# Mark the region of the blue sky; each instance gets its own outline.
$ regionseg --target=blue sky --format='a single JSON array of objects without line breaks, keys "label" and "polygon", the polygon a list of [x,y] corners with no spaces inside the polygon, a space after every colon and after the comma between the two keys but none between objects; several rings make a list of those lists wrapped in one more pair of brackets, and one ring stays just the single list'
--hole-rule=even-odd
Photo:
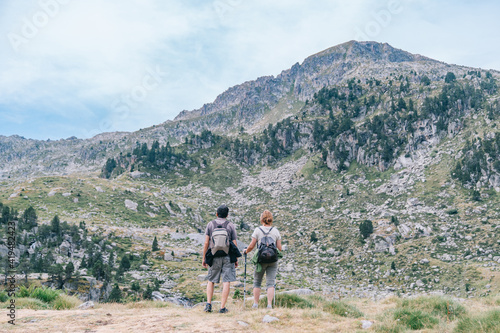
[{"label": "blue sky", "polygon": [[363,0],[317,0],[313,1],[283,0],[194,0],[190,1],[170,0],[32,0],[18,1],[0,1],[0,135],[17,135],[38,139],[58,139],[73,136],[87,138],[107,131],[133,131],[172,119],[181,111],[196,109],[209,102],[229,87],[265,75],[276,75],[310,55],[332,46],[354,39],[387,42],[395,47],[454,64],[500,70],[500,23],[496,16],[500,13],[500,5],[497,1]]}]

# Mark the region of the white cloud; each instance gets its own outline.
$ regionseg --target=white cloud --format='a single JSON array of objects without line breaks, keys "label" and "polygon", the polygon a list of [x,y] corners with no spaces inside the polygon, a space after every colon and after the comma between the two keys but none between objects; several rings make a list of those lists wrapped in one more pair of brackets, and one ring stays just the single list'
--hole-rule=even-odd
[{"label": "white cloud", "polygon": [[[23,26],[42,10],[39,1],[7,2],[0,4],[0,35],[5,37],[0,45],[0,134],[20,133],[25,136],[39,138],[49,137],[86,136],[101,130],[134,130],[171,119],[182,110],[197,108],[210,101],[230,86],[265,75],[275,75],[311,54],[357,37],[360,31],[368,34],[369,39],[390,43],[396,47],[452,63],[500,69],[498,24],[495,15],[500,7],[493,1],[472,4],[462,1],[397,0],[377,1],[359,0],[355,1],[321,0],[310,2],[299,0],[224,0],[183,2],[179,0],[78,1],[66,0],[67,4],[61,5],[44,26],[15,52],[8,39],[14,32],[22,37]],[[139,96],[148,71],[159,66],[164,74],[158,85]],[[134,93],[138,94],[125,113],[115,107],[116,101],[128,98]],[[385,18],[381,16],[395,2],[403,9]],[[41,0],[45,4],[63,0]],[[50,128],[54,132],[40,131],[42,127]],[[12,112],[22,115],[16,118]]]}]

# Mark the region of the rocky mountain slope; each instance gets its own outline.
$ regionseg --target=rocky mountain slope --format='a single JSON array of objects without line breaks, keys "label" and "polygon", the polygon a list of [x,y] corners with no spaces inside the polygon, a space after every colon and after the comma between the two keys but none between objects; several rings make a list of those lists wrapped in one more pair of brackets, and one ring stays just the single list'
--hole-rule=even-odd
[{"label": "rocky mountain slope", "polygon": [[[53,225],[54,215],[70,223],[61,229],[36,227],[26,217],[18,255],[29,253],[43,262],[53,261],[66,267],[70,261],[87,281],[87,296],[97,301],[109,294],[111,284],[98,281],[110,279],[124,286],[157,284],[156,298],[178,302],[203,300],[204,276],[199,257],[204,226],[213,218],[215,208],[222,202],[229,204],[231,218],[237,225],[242,246],[249,241],[261,210],[271,208],[287,249],[278,278],[278,289],[308,288],[335,297],[380,297],[438,292],[463,297],[499,293],[500,233],[500,193],[499,73],[446,64],[372,42],[349,42],[318,53],[275,77],[265,77],[230,89],[202,109],[182,113],[173,121],[132,133],[107,133],[88,140],[68,139],[49,143],[16,137],[2,138],[0,201],[24,214],[29,206],[35,208],[39,225]],[[160,250],[150,251],[155,235]],[[16,215],[8,208],[5,221]],[[68,289],[75,290],[74,284],[61,282]],[[229,134],[221,131],[224,126],[235,130]],[[137,296],[137,292],[127,291],[130,300]],[[4,254],[6,246],[0,243],[0,254]],[[127,269],[121,261],[131,260]],[[40,264],[35,272],[44,274]],[[101,252],[99,260],[89,260]]]},{"label": "rocky mountain slope", "polygon": [[97,171],[106,159],[116,155],[119,151],[130,150],[134,147],[137,141],[151,143],[156,140],[163,144],[167,142],[174,144],[181,142],[191,133],[200,133],[205,129],[218,133],[235,134],[244,131],[251,133],[262,131],[269,123],[275,123],[298,112],[321,88],[335,85],[355,77],[382,80],[391,75],[413,71],[420,74],[424,73],[433,81],[444,76],[450,70],[461,74],[472,69],[449,65],[427,58],[396,49],[387,44],[351,41],[331,48],[309,57],[276,77],[268,76],[230,88],[210,103],[197,110],[181,112],[174,120],[132,133],[106,133],[87,140],[72,138],[50,141],[31,140],[16,136],[6,137],[0,136],[0,178],[25,177],[31,175],[62,175],[77,172],[86,172]]}]

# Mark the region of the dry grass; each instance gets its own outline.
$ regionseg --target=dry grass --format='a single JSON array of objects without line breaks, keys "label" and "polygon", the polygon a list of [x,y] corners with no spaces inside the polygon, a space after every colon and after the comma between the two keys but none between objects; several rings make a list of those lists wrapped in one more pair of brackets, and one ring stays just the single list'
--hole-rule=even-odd
[{"label": "dry grass", "polygon": [[[227,315],[218,314],[219,305],[214,303],[214,313],[204,313],[202,305],[189,309],[180,307],[167,303],[149,301],[125,304],[98,304],[95,309],[83,310],[74,309],[61,311],[47,310],[18,309],[16,326],[9,325],[5,321],[0,323],[0,332],[24,332],[28,333],[59,332],[83,333],[120,332],[134,332],[138,331],[142,333],[175,331],[176,332],[256,332],[260,331],[271,332],[356,332],[361,331],[361,319],[375,321],[374,327],[367,331],[373,331],[382,326],[394,332],[402,331],[392,317],[393,312],[401,301],[394,297],[382,301],[374,302],[370,300],[352,299],[342,301],[357,307],[364,314],[364,318],[348,318],[332,314],[319,307],[302,309],[294,308],[277,308],[272,310],[262,309],[252,310],[248,306],[243,310],[241,301],[233,300],[227,306],[230,311]],[[472,315],[496,308],[496,298],[468,300],[462,303]],[[452,332],[457,321],[448,323],[442,319],[439,325],[424,332]],[[262,323],[262,319],[267,314],[279,318],[279,321],[268,324]],[[246,327],[239,325],[239,321],[247,323]]]}]

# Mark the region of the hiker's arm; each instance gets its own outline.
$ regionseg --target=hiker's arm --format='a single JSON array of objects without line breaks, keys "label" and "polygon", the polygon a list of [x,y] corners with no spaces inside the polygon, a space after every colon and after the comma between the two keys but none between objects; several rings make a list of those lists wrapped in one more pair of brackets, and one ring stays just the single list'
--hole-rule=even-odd
[{"label": "hiker's arm", "polygon": [[208,249],[210,237],[207,235],[205,235],[205,241],[203,249],[202,258],[202,265],[205,269],[208,266],[205,261],[205,255]]},{"label": "hiker's arm", "polygon": [[248,253],[252,251],[254,249],[257,242],[257,239],[256,238],[252,238],[252,240],[250,244],[249,244],[247,248],[244,252],[244,253]]},{"label": "hiker's arm", "polygon": [[280,239],[276,241],[276,245],[278,249],[278,250],[282,251],[282,248],[281,239]]}]

